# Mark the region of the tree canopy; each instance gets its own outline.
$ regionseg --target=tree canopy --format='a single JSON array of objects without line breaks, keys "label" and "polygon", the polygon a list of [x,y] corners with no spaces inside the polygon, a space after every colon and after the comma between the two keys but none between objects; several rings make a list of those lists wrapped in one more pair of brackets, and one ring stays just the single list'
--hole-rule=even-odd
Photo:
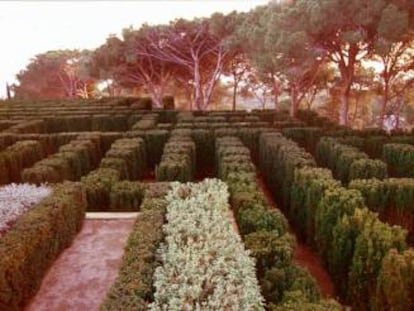
[{"label": "tree canopy", "polygon": [[299,108],[306,108],[324,106],[318,98],[323,97],[326,104],[336,101],[334,117],[344,126],[356,120],[362,98],[372,106],[373,116],[371,122],[382,126],[387,115],[401,113],[402,107],[410,104],[414,86],[414,3],[407,0],[295,0],[270,3],[264,6],[259,6],[247,13],[214,14],[208,18],[199,18],[191,20],[177,19],[168,24],[156,25],[143,24],[139,29],[124,28],[121,36],[110,35],[104,44],[93,51],[51,51],[37,55],[26,68],[17,75],[19,84],[13,87],[17,97],[38,98],[69,98],[92,95],[90,86],[95,82],[109,81],[113,90],[108,94],[115,95],[115,88],[140,90],[150,95],[156,107],[161,107],[163,95],[183,94],[193,109],[205,110],[209,108],[216,92],[221,92],[226,84],[233,99],[231,108],[236,109],[236,100],[241,96],[255,97],[264,105],[271,101],[276,109],[280,109],[278,101],[289,99],[290,114],[294,118]]}]

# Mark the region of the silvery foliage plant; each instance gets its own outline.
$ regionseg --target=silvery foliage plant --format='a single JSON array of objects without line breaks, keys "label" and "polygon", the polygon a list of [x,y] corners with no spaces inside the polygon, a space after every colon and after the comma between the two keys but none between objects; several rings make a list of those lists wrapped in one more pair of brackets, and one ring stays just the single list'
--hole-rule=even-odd
[{"label": "silvery foliage plant", "polygon": [[227,185],[218,179],[208,179],[198,184],[188,184],[172,183],[172,189],[167,195],[167,222],[163,228],[166,237],[158,252],[163,264],[156,269],[154,276],[156,290],[154,297],[154,301],[150,306],[150,310],[264,310],[262,297],[256,276],[254,259],[250,257],[239,235],[236,231],[229,216],[228,193]]},{"label": "silvery foliage plant", "polygon": [[12,184],[7,185],[0,188],[0,233],[6,231],[19,217],[41,201],[44,198],[50,195],[52,191],[49,187],[43,185],[39,186],[27,184],[16,184],[12,183]]}]

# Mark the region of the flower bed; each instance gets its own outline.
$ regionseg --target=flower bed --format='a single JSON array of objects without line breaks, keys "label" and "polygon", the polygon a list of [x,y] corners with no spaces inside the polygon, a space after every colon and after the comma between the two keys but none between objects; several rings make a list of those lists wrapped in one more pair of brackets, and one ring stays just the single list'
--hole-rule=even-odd
[{"label": "flower bed", "polygon": [[162,266],[158,267],[154,275],[155,285],[154,303],[150,305],[150,310],[211,310],[215,309],[236,310],[263,310],[263,301],[255,274],[255,263],[245,249],[240,237],[235,231],[228,216],[229,208],[228,201],[229,195],[226,184],[217,180],[208,179],[198,184],[172,184],[172,189],[167,195],[167,223],[163,226],[166,239],[159,250]]}]

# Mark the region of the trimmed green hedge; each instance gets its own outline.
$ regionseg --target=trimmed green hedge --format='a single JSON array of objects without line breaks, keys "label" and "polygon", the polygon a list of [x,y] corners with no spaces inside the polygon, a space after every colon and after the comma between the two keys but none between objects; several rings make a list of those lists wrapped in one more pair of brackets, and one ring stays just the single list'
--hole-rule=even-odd
[{"label": "trimmed green hedge", "polygon": [[383,260],[381,269],[379,274],[376,292],[376,306],[377,310],[403,310],[405,311],[414,310],[414,249],[411,248],[401,253],[394,249],[392,249],[385,257]]},{"label": "trimmed green hedge", "polygon": [[306,151],[310,152],[311,154],[315,154],[316,146],[319,140],[322,135],[322,129],[318,127],[301,127],[297,128],[284,128],[282,131],[283,135],[299,144],[299,146],[306,149]]},{"label": "trimmed green hedge", "polygon": [[99,168],[91,172],[87,176],[82,177],[81,181],[85,188],[88,205],[87,204],[88,211],[104,211],[108,209],[110,204],[110,195],[112,188],[120,179],[120,173],[118,170],[110,168]]},{"label": "trimmed green hedge", "polygon": [[359,190],[363,195],[365,202],[369,209],[377,212],[382,220],[392,224],[397,224],[407,229],[409,233],[408,237],[411,242],[414,241],[414,179],[408,178],[392,178],[388,179],[380,180],[375,179],[357,180],[352,181],[348,187]]},{"label": "trimmed green hedge", "polygon": [[22,175],[22,181],[30,183],[39,184],[47,182],[52,183],[61,182],[67,180],[74,181],[78,180],[96,166],[96,163],[99,157],[98,153],[100,149],[99,143],[100,143],[99,139],[94,140],[76,139],[59,148],[59,152],[37,162],[31,167],[23,170]]},{"label": "trimmed green hedge", "polygon": [[111,145],[111,149],[105,154],[105,158],[101,162],[100,167],[114,168],[119,170],[121,174],[121,179],[125,179],[136,180],[143,176],[146,168],[146,159],[145,144],[143,138],[126,138],[117,140]]},{"label": "trimmed green hedge", "polygon": [[175,181],[186,182],[194,179],[196,167],[196,149],[195,144],[190,136],[177,136],[179,135],[170,137],[169,142],[165,145],[163,154],[160,163],[156,167],[155,173],[157,181]]},{"label": "trimmed green hedge", "polygon": [[[405,238],[406,232],[399,227],[393,227],[380,221],[377,215],[366,208],[362,194],[357,190],[340,187],[338,182],[334,180],[328,170],[317,168],[312,168],[312,164],[300,166],[304,162],[302,153],[291,147],[285,150],[292,150],[289,154],[279,146],[283,144],[283,138],[276,134],[262,134],[261,161],[268,185],[275,188],[275,194],[285,200],[286,193],[283,186],[290,190],[291,201],[289,213],[295,222],[299,224],[300,232],[305,236],[310,232],[309,242],[319,252],[331,275],[343,300],[357,310],[368,310],[374,308],[377,283],[382,260],[391,248],[395,247],[403,251],[406,244]],[[286,176],[280,172],[289,172],[294,169],[294,178],[292,182],[286,182]],[[325,153],[319,154],[327,162],[333,160]],[[325,143],[338,144],[332,139],[325,139]],[[280,183],[276,188],[273,183]],[[289,164],[290,170],[285,169]],[[285,141],[284,144],[293,144]],[[278,174],[277,178],[272,174]]]},{"label": "trimmed green hedge", "polygon": [[70,245],[74,236],[81,228],[86,208],[86,200],[84,191],[80,183],[72,183],[68,182],[55,186],[52,194],[19,218],[17,222],[0,239],[0,286],[0,310],[21,310],[28,301],[36,292],[39,288],[43,277],[47,270],[63,249]]},{"label": "trimmed green hedge", "polygon": [[3,131],[6,133],[16,133],[20,134],[27,133],[46,133],[46,125],[44,121],[42,120],[27,120],[29,121],[24,121],[10,127]]},{"label": "trimmed green hedge", "polygon": [[291,203],[289,209],[289,217],[294,224],[300,239],[305,240],[310,245],[314,245],[315,233],[315,213],[319,203],[323,196],[326,189],[334,187],[339,187],[340,183],[332,177],[332,172],[327,169],[311,167],[305,167],[294,170],[294,179],[291,188]]},{"label": "trimmed green hedge", "polygon": [[110,196],[110,200],[109,211],[114,211],[118,212],[127,211],[139,211],[142,201],[144,194],[144,188],[143,184],[139,182],[125,181],[121,181],[114,184],[111,189]]},{"label": "trimmed green hedge", "polygon": [[370,160],[367,154],[358,150],[357,148],[339,143],[336,139],[328,137],[322,137],[316,147],[316,158],[319,165],[331,169],[335,178],[340,180],[343,184],[347,184],[354,178],[358,178],[363,176],[367,178],[377,178],[381,179],[387,176],[386,166],[381,160]]},{"label": "trimmed green hedge", "polygon": [[383,147],[383,159],[387,164],[390,176],[393,177],[407,177],[414,178],[414,146],[406,144],[385,144]]},{"label": "trimmed green hedge", "polygon": [[317,166],[312,156],[303,149],[299,147],[296,143],[291,140],[287,139],[278,133],[263,133],[260,137],[260,157],[259,162],[261,170],[269,187],[270,190],[276,198],[283,210],[288,210],[290,205],[291,186],[293,182],[295,169],[303,167],[312,167]]},{"label": "trimmed green hedge", "polygon": [[[366,221],[362,229],[355,242],[355,248],[351,267],[349,271],[349,276],[348,295],[349,299],[352,303],[353,308],[357,310],[363,310],[368,309],[368,305],[372,309],[376,302],[375,299],[378,281],[378,277],[381,269],[382,261],[392,247],[402,252],[406,247],[406,241],[405,243],[406,232],[398,227],[392,227],[382,222],[376,218],[372,218],[372,221]],[[400,285],[393,290],[398,291],[404,285]]]},{"label": "trimmed green hedge", "polygon": [[103,311],[112,311],[124,310],[126,311],[147,310],[149,303],[153,301],[153,275],[158,262],[156,257],[156,253],[163,239],[162,225],[164,224],[166,202],[164,199],[164,194],[158,197],[158,193],[150,195],[146,192],[143,204],[147,207],[141,206],[143,211],[137,219],[133,230],[128,239],[120,269],[117,278],[108,293],[103,303],[99,309]]},{"label": "trimmed green hedge", "polygon": [[219,167],[225,167],[226,163],[234,161],[238,157],[242,157],[249,165],[238,162],[227,170],[219,169],[219,176],[228,184],[230,192],[230,202],[246,247],[256,259],[256,266],[257,274],[262,291],[268,307],[280,305],[290,291],[298,291],[299,293],[294,302],[305,301],[316,303],[320,300],[320,294],[315,281],[308,272],[301,269],[292,262],[295,243],[294,237],[288,233],[288,222],[279,210],[271,209],[263,193],[259,190],[256,179],[256,173],[248,151],[237,137],[222,137],[216,139],[216,160]]},{"label": "trimmed green hedge", "polygon": [[44,151],[42,145],[37,141],[27,140],[29,141],[20,141],[6,148],[4,151],[0,152],[0,185],[5,184],[13,182],[21,182],[21,174],[23,169],[31,166],[44,157]]},{"label": "trimmed green hedge", "polygon": [[163,153],[163,149],[169,137],[169,131],[165,130],[160,130],[156,129],[154,130],[150,130],[146,131],[144,136],[146,148],[147,162],[147,167],[154,168],[160,161]]}]

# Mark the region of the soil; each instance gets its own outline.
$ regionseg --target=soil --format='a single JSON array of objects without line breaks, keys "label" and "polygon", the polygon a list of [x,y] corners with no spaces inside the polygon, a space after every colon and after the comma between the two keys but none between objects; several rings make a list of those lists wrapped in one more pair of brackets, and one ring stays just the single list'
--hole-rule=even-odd
[{"label": "soil", "polygon": [[[334,285],[329,275],[323,265],[322,261],[318,255],[310,248],[301,241],[297,241],[295,250],[294,255],[294,261],[300,266],[306,268],[315,279],[316,280],[321,291],[322,296],[325,298],[336,298],[336,293]],[[278,208],[274,200],[272,195],[264,182],[263,177],[259,175],[257,179],[258,184],[261,188],[272,207]],[[294,229],[291,225],[291,231],[294,235]]]},{"label": "soil", "polygon": [[105,297],[107,292],[115,280],[124,251],[124,247],[135,222],[135,219],[110,220],[86,219],[81,231],[75,238],[71,246],[61,254],[47,273],[42,282],[41,287],[37,294],[26,307],[25,311],[44,311],[55,310],[64,311],[68,310],[85,311],[98,310]]}]

